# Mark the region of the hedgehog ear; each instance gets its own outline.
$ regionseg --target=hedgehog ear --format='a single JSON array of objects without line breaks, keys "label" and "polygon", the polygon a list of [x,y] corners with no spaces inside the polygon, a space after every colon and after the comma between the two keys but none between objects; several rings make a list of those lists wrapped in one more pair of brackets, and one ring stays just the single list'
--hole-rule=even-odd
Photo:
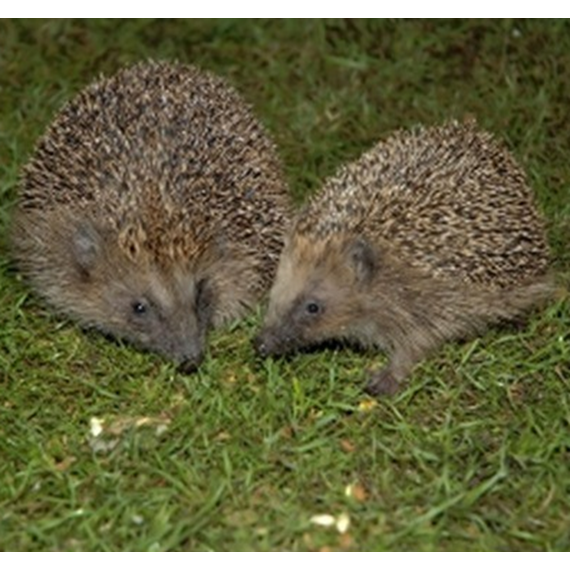
[{"label": "hedgehog ear", "polygon": [[358,238],[350,243],[348,251],[350,262],[355,272],[358,282],[365,283],[371,280],[376,273],[378,266],[378,261],[373,247],[363,238]]},{"label": "hedgehog ear", "polygon": [[100,252],[102,239],[100,234],[90,222],[84,222],[75,229],[72,242],[72,249],[75,262],[82,274],[86,277],[88,277],[96,262]]}]

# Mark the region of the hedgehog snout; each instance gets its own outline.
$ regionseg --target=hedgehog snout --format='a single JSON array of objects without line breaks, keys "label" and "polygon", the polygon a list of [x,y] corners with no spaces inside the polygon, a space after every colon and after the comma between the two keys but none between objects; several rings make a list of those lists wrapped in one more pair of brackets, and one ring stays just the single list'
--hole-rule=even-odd
[{"label": "hedgehog snout", "polygon": [[253,343],[255,349],[258,355],[264,358],[271,356],[277,356],[290,351],[293,346],[293,339],[288,336],[284,336],[277,332],[270,329],[264,329],[259,335],[254,338]]},{"label": "hedgehog snout", "polygon": [[270,354],[269,347],[263,335],[259,334],[253,339],[253,343],[256,353],[263,358],[267,358]]},{"label": "hedgehog snout", "polygon": [[180,326],[176,331],[169,331],[169,342],[167,346],[163,346],[163,354],[176,363],[178,372],[185,374],[190,374],[195,372],[204,360],[206,330],[200,326],[196,327],[196,323],[190,318],[186,322],[178,323]]},{"label": "hedgehog snout", "polygon": [[198,368],[204,359],[203,354],[198,355],[200,356],[186,358],[180,362],[176,370],[182,374],[191,374],[197,371]]}]

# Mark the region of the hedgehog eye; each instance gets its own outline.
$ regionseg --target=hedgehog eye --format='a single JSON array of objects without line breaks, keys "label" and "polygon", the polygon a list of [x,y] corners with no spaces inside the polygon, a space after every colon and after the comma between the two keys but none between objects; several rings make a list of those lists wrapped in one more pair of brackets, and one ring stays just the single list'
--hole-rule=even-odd
[{"label": "hedgehog eye", "polygon": [[311,315],[314,316],[320,313],[321,312],[321,308],[320,304],[314,301],[310,301],[306,303],[305,308],[306,313]]},{"label": "hedgehog eye", "polygon": [[139,301],[135,301],[131,304],[131,308],[134,314],[138,316],[142,316],[146,314],[148,311],[148,306],[145,302]]}]

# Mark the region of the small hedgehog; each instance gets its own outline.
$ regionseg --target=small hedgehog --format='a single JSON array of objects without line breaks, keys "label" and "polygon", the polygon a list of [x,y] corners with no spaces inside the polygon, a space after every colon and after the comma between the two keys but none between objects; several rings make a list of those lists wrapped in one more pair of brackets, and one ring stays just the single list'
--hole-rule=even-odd
[{"label": "small hedgehog", "polygon": [[37,291],[53,306],[87,326],[160,353],[178,363],[185,372],[194,369],[202,359],[207,329],[243,315],[271,285],[290,212],[288,193],[274,144],[237,92],[222,79],[192,66],[148,61],[123,70],[109,78],[103,78],[86,87],[62,109],[36,147],[33,157],[23,170],[19,200],[14,219],[12,239],[14,258]]},{"label": "small hedgehog", "polygon": [[491,324],[516,318],[534,305],[548,299],[554,288],[548,273],[549,254],[544,228],[523,172],[509,152],[472,122],[461,124],[453,122],[442,126],[398,132],[337,173],[298,215],[285,242],[262,331],[254,342],[261,356],[276,355],[330,339],[344,339],[385,350],[390,357],[387,367],[372,374],[366,388],[373,395],[394,394],[417,362],[446,340],[474,336]]}]

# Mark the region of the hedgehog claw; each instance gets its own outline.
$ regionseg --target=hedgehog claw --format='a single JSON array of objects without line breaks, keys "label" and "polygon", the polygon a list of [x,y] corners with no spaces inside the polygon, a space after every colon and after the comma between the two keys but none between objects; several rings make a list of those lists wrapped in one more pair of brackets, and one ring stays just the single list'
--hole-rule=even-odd
[{"label": "hedgehog claw", "polygon": [[398,382],[394,377],[393,373],[387,368],[371,375],[369,380],[364,389],[366,393],[376,397],[383,396],[393,396],[400,390],[400,386]]}]

